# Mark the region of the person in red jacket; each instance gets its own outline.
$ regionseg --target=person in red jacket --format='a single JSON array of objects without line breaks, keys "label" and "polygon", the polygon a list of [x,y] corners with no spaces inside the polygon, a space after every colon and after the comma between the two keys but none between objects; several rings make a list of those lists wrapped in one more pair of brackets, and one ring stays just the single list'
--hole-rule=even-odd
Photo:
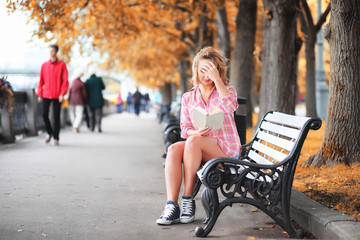
[{"label": "person in red jacket", "polygon": [[[53,44],[49,46],[50,60],[42,64],[40,74],[40,79],[37,92],[38,96],[38,101],[43,103],[43,117],[48,135],[47,136],[45,142],[49,143],[52,137],[54,138],[54,144],[59,146],[60,119],[61,104],[64,99],[64,95],[67,93],[69,84],[68,81],[68,74],[66,64],[58,59],[57,56],[59,49],[58,45]],[[49,109],[51,104],[53,104],[54,122],[54,128],[52,128],[49,118]]]}]

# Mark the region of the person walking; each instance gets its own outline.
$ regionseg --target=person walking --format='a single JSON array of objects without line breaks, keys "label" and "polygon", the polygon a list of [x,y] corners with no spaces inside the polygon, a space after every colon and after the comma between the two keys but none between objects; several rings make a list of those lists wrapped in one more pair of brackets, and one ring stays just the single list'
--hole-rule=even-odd
[{"label": "person walking", "polygon": [[117,112],[120,113],[122,112],[122,97],[120,92],[119,91],[117,98]]},{"label": "person walking", "polygon": [[[43,114],[42,114],[46,128],[47,134],[45,141],[45,143],[50,143],[52,136],[54,139],[54,145],[59,145],[60,121],[60,116],[61,104],[64,99],[64,95],[67,93],[69,84],[68,81],[68,74],[66,64],[58,59],[57,56],[59,49],[58,45],[52,43],[49,47],[50,60],[42,64],[40,72],[40,80],[38,84],[37,92],[38,98],[38,102],[42,103],[43,109]],[[50,121],[49,116],[49,110],[52,103],[53,107],[54,125],[52,128]]]},{"label": "person walking", "polygon": [[143,97],[145,103],[144,106],[145,104],[144,108],[145,112],[149,113],[150,107],[150,98],[148,93],[145,93]]},{"label": "person walking", "polygon": [[143,97],[143,96],[139,91],[138,87],[137,87],[135,92],[132,96],[133,100],[132,101],[134,105],[134,109],[136,116],[139,116],[140,112],[141,101]]},{"label": "person walking", "polygon": [[80,132],[80,126],[82,121],[84,108],[87,102],[87,93],[85,84],[81,79],[82,75],[84,74],[80,71],[79,71],[75,74],[75,78],[72,83],[70,90],[69,101],[69,105],[70,117],[74,131],[78,133]]},{"label": "person walking", "polygon": [[[160,225],[167,225],[180,222],[183,223],[188,223],[193,221],[195,217],[195,202],[192,196],[193,189],[196,177],[196,173],[202,163],[205,163],[211,159],[217,157],[226,157],[235,158],[240,154],[241,148],[241,144],[237,131],[233,113],[238,107],[236,90],[228,81],[226,76],[227,60],[221,52],[211,47],[206,47],[195,56],[192,67],[193,73],[192,77],[194,88],[182,95],[180,127],[181,125],[181,137],[187,141],[180,141],[169,146],[166,158],[165,169],[165,181],[166,185],[167,199],[164,210],[160,217],[155,222]],[[195,127],[193,119],[193,115],[195,107],[200,107],[209,112],[220,108],[224,113],[223,124],[223,128],[219,129],[211,129],[210,127],[200,128]],[[184,178],[184,187],[181,208],[178,204],[178,197],[183,178]]]},{"label": "person walking", "polygon": [[128,113],[129,111],[129,114],[132,110],[132,95],[129,91],[126,99],[126,107]]},{"label": "person walking", "polygon": [[88,96],[88,105],[90,109],[90,117],[89,115],[90,121],[90,127],[91,131],[94,131],[96,125],[98,128],[98,132],[102,132],[101,124],[102,116],[102,109],[104,105],[104,99],[102,94],[102,90],[106,88],[103,82],[102,78],[98,77],[94,74],[92,74],[89,79],[87,79],[85,83]]}]

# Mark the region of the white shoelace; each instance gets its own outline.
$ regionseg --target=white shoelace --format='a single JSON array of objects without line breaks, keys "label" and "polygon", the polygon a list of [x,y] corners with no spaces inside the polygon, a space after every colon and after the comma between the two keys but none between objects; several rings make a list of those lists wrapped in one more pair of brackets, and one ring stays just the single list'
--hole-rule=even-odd
[{"label": "white shoelace", "polygon": [[175,205],[171,204],[167,204],[165,207],[165,208],[161,217],[169,218],[174,212],[176,208]]},{"label": "white shoelace", "polygon": [[182,202],[182,214],[189,215],[191,215],[193,210],[193,203],[192,199],[183,199]]}]

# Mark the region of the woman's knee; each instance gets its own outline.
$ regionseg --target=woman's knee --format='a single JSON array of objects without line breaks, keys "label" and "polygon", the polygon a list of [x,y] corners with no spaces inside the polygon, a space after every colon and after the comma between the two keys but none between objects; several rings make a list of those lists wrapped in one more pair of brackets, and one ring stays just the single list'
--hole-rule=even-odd
[{"label": "woman's knee", "polygon": [[179,159],[181,160],[183,155],[184,149],[184,142],[178,142],[173,144],[168,147],[166,161],[173,161],[174,158],[176,160]]},{"label": "woman's knee", "polygon": [[204,138],[204,137],[198,135],[194,135],[192,136],[191,136],[187,139],[186,144],[188,146],[198,146]]},{"label": "woman's knee", "polygon": [[183,152],[183,143],[181,142],[177,142],[172,144],[168,147],[168,154],[171,153],[169,154],[175,153],[179,153]]}]

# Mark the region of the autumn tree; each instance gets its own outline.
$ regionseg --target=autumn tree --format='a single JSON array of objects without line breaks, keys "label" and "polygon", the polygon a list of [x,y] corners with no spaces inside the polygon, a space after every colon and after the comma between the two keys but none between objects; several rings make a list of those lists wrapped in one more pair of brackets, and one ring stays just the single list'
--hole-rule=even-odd
[{"label": "autumn tree", "polygon": [[330,11],[330,3],[324,12],[319,18],[318,22],[315,25],[310,9],[306,0],[300,0],[301,13],[299,16],[301,24],[301,29],[304,34],[305,42],[306,71],[306,93],[305,97],[306,101],[306,115],[314,117],[317,116],[316,105],[315,82],[315,46],[317,38],[317,34],[326,20],[326,18]]},{"label": "autumn tree", "polygon": [[332,165],[340,163],[350,164],[360,161],[360,67],[360,40],[359,36],[360,22],[360,2],[357,0],[331,0],[331,15],[329,23],[324,29],[324,36],[329,41],[330,49],[330,69],[329,92],[329,102],[324,135],[322,144],[318,153],[307,160],[306,164],[319,167],[325,164]]},{"label": "autumn tree", "polygon": [[263,4],[265,13],[263,32],[263,47],[261,56],[262,64],[262,78],[260,92],[259,116],[263,116],[268,110],[276,110],[287,113],[294,114],[297,92],[297,53],[300,48],[298,42],[296,23],[296,16],[298,0],[263,0]]},{"label": "autumn tree", "polygon": [[[30,20],[36,22],[38,27],[33,34],[47,41],[56,41],[61,47],[64,60],[69,61],[72,47],[78,43],[82,52],[99,51],[105,61],[104,66],[121,70],[128,70],[138,82],[153,87],[160,86],[170,81],[179,83],[178,60],[187,62],[198,49],[205,45],[212,45],[215,31],[214,23],[215,13],[215,3],[208,3],[202,0],[196,1],[176,1],[172,0],[158,1],[110,1],[92,0],[72,1],[8,0],[8,7],[13,11],[17,10],[30,12]],[[188,74],[180,74],[182,78],[188,80]],[[186,63],[184,69],[190,64]]]}]

